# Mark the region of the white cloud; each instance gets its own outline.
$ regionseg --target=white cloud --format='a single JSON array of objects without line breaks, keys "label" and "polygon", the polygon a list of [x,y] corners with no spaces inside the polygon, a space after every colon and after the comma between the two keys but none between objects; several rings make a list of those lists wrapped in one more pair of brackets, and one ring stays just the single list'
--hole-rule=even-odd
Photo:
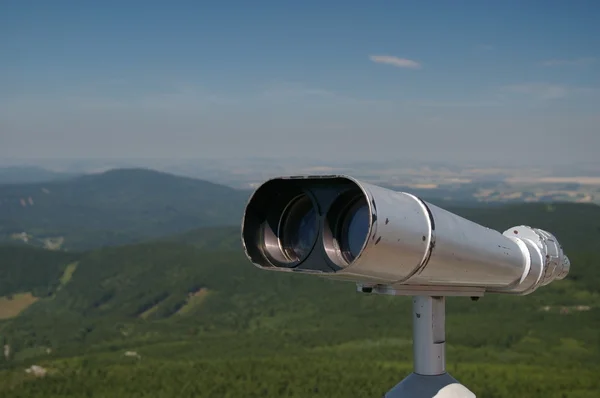
[{"label": "white cloud", "polygon": [[419,62],[409,59],[392,56],[382,55],[369,55],[370,60],[376,63],[388,64],[396,67],[414,69],[420,69],[421,65]]},{"label": "white cloud", "polygon": [[592,57],[581,57],[583,58],[569,59],[552,59],[543,61],[541,65],[549,67],[562,66],[589,66],[596,62],[596,59]]},{"label": "white cloud", "polygon": [[518,94],[526,95],[543,100],[549,100],[562,99],[577,94],[589,93],[594,92],[595,89],[565,85],[546,83],[523,83],[521,84],[516,84],[503,87],[503,91]]}]

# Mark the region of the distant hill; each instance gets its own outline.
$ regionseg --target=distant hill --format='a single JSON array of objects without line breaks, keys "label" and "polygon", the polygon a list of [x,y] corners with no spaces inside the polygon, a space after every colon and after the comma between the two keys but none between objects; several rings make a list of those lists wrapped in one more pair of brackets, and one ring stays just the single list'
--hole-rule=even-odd
[{"label": "distant hill", "polygon": [[64,181],[24,184],[0,185],[0,241],[20,241],[40,246],[59,248],[82,249],[107,245],[124,244],[180,232],[199,227],[222,225],[239,225],[244,203],[250,193],[205,181],[144,169],[118,169],[99,174],[86,175]]},{"label": "distant hill", "polygon": [[21,184],[45,182],[53,181],[66,180],[78,176],[78,174],[51,171],[40,167],[30,166],[9,166],[5,167],[0,167],[0,184]]}]

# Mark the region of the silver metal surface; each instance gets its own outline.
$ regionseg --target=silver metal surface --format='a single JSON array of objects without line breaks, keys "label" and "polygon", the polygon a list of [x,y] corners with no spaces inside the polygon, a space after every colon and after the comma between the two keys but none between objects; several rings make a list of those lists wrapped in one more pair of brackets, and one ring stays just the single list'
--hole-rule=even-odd
[{"label": "silver metal surface", "polygon": [[361,187],[366,196],[373,219],[366,244],[361,253],[351,264],[339,273],[351,273],[358,276],[363,275],[376,277],[386,281],[390,284],[405,280],[415,273],[427,259],[432,236],[431,222],[424,205],[419,199],[411,195],[386,189],[369,184],[361,183]]},{"label": "silver metal surface", "polygon": [[384,285],[364,283],[357,283],[357,291],[364,293],[369,293],[385,295],[400,296],[414,296],[418,295],[423,296],[451,296],[474,297],[483,297],[485,292],[485,288],[467,287],[457,286],[453,287],[424,285]]},{"label": "silver metal surface", "polygon": [[387,393],[384,398],[475,398],[475,394],[461,384],[445,371],[445,297],[414,296],[413,301],[413,337],[414,371]]},{"label": "silver metal surface", "polygon": [[[522,294],[526,294],[530,293],[540,286],[544,286],[555,280],[561,280],[566,277],[570,269],[570,261],[563,251],[556,238],[551,234],[543,230],[526,226],[519,226],[506,230],[503,234],[519,244],[528,262],[519,283],[509,289],[511,293]],[[501,288],[498,292],[504,293]]]},{"label": "silver metal surface", "polygon": [[[569,273],[570,263],[553,235],[545,231],[525,226],[516,226],[502,233],[475,223],[422,200],[412,194],[394,191],[363,182],[348,176],[334,175],[330,176],[295,176],[272,179],[260,186],[249,200],[242,225],[242,240],[248,258],[259,268],[285,272],[309,273],[331,278],[373,285],[375,293],[403,295],[415,292],[427,292],[427,286],[440,288],[446,296],[480,295],[484,292],[511,294],[529,294],[539,287],[565,277]],[[318,212],[318,236],[310,253],[298,261],[286,263],[274,248],[278,238],[275,209],[284,209],[287,192],[305,193],[311,197]],[[351,259],[343,254],[335,222],[337,210],[356,198],[358,194],[369,209],[369,224],[365,241],[359,253]]]},{"label": "silver metal surface", "polygon": [[470,286],[503,287],[509,285],[521,277],[524,264],[523,255],[517,244],[497,231],[477,224],[431,204],[427,203],[428,208],[432,215],[435,225],[432,235],[434,246],[428,262],[412,277],[405,282],[411,284],[457,285]]},{"label": "silver metal surface", "polygon": [[445,373],[445,297],[414,296],[413,299],[412,313],[413,321],[413,340],[414,372],[418,374],[427,376],[438,375]]}]

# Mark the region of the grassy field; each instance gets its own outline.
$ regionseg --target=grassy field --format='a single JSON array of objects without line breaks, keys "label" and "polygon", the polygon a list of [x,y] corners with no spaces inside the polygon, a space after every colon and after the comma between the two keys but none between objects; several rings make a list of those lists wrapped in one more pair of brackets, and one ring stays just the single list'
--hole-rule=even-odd
[{"label": "grassy field", "polygon": [[20,293],[8,296],[0,297],[0,319],[7,319],[15,317],[23,311],[34,303],[40,299],[36,297],[29,292],[26,293]]}]

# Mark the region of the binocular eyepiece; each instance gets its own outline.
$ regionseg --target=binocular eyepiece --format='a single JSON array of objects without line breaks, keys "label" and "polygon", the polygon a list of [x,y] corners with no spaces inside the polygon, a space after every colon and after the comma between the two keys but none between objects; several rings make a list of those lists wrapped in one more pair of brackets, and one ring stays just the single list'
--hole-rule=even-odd
[{"label": "binocular eyepiece", "polygon": [[261,186],[255,193],[248,204],[244,217],[243,228],[243,238],[244,246],[254,263],[263,268],[275,267],[308,269],[303,264],[314,250],[320,254],[318,270],[325,272],[334,272],[348,266],[360,255],[370,232],[373,216],[365,193],[351,179],[318,177],[311,179],[289,177],[271,180]]}]

